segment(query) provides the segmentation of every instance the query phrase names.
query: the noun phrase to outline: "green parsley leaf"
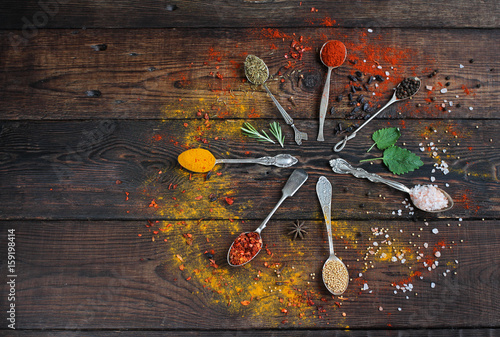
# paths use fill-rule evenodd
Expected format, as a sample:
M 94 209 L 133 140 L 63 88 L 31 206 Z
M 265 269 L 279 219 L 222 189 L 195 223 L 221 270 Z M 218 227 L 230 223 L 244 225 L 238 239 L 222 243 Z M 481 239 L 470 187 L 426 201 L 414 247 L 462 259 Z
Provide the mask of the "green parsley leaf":
M 390 146 L 394 145 L 401 135 L 399 128 L 391 127 L 393 128 L 384 128 L 377 131 L 373 133 L 372 138 L 375 143 L 370 147 L 367 152 L 368 152 L 376 145 L 379 150 L 383 150 L 390 147 Z
M 361 160 L 360 162 L 364 162 L 369 161 L 378 160 L 382 159 L 384 163 L 389 169 L 392 173 L 398 175 L 407 173 L 419 168 L 424 164 L 419 157 L 410 151 L 406 149 L 401 148 L 394 145 L 384 150 L 383 157 L 370 159 Z

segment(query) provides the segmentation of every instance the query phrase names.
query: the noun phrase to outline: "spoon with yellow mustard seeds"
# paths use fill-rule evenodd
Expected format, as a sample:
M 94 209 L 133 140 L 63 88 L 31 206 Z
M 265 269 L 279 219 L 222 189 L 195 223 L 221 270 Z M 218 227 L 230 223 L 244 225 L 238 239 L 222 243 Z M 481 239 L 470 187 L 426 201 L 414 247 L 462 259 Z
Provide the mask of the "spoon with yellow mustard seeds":
M 216 159 L 210 151 L 200 148 L 190 149 L 183 152 L 178 156 L 178 161 L 181 166 L 190 171 L 198 173 L 205 173 L 211 171 L 216 164 L 238 164 L 242 163 L 247 164 L 257 164 L 269 166 L 272 165 L 282 168 L 293 166 L 298 162 L 298 159 L 288 154 L 280 154 L 273 157 L 268 156 L 259 158 L 226 159 Z

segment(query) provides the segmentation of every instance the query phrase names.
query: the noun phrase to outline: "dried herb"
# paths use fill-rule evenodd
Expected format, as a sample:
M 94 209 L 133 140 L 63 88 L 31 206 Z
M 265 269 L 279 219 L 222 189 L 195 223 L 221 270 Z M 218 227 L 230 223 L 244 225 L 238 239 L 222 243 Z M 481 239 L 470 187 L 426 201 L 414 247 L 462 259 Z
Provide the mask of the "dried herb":
M 372 138 L 375 143 L 366 151 L 368 152 L 376 145 L 379 150 L 383 150 L 395 144 L 401 135 L 399 128 L 391 127 L 393 128 L 384 128 L 377 131 L 373 133 Z
M 248 80 L 252 83 L 258 85 L 262 84 L 268 79 L 269 75 L 268 69 L 266 65 L 263 60 L 254 55 L 248 55 L 245 60 L 244 63 L 245 74 Z
M 424 164 L 419 157 L 410 151 L 406 149 L 401 148 L 394 145 L 384 150 L 383 157 L 370 159 L 361 160 L 360 162 L 372 161 L 381 159 L 391 172 L 398 175 L 410 172 L 420 167 Z

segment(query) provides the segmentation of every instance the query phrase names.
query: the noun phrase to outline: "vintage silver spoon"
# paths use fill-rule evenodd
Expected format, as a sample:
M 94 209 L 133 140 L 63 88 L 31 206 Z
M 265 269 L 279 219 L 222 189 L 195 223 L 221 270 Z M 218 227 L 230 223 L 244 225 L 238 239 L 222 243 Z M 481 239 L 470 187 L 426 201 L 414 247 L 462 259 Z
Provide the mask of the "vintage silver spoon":
M 389 101 L 377 112 L 373 115 L 352 133 L 348 136 L 345 136 L 343 140 L 340 141 L 335 145 L 334 150 L 336 152 L 340 152 L 345 146 L 348 141 L 354 138 L 359 131 L 364 127 L 372 120 L 389 106 L 395 102 L 404 100 L 413 97 L 419 90 L 421 86 L 421 82 L 418 77 L 409 78 L 404 80 L 397 86 L 393 95 Z M 400 88 L 404 81 L 408 80 L 412 80 L 418 83 L 418 88 L 408 96 L 398 98 L 398 88 Z
M 326 224 L 329 246 L 329 250 L 330 254 L 328 259 L 324 262 L 322 273 L 324 283 L 326 288 L 334 295 L 340 295 L 346 291 L 349 280 L 349 277 L 347 268 L 343 262 L 335 255 L 333 245 L 331 225 L 331 211 L 332 185 L 325 176 L 320 176 L 316 185 L 316 191 L 323 213 Z
M 260 236 L 261 231 L 265 228 L 268 222 L 272 216 L 285 199 L 294 195 L 307 180 L 308 179 L 308 175 L 306 171 L 302 169 L 296 169 L 290 176 L 282 190 L 282 196 L 276 205 L 269 214 L 263 221 L 259 227 L 255 231 L 242 233 L 238 238 L 243 234 L 256 233 L 261 243 L 259 250 L 254 254 L 245 260 L 241 263 L 232 263 L 232 256 L 231 252 L 236 241 L 233 242 L 228 252 L 227 259 L 229 265 L 234 267 L 238 266 L 242 266 L 246 264 L 255 258 L 258 254 L 262 248 L 262 240 Z
M 284 168 L 295 165 L 298 161 L 298 159 L 288 154 L 279 154 L 273 157 L 268 156 L 257 158 L 227 159 L 216 159 L 210 151 L 200 148 L 187 150 L 185 151 L 178 156 L 178 162 L 185 168 L 193 172 L 203 173 L 211 171 L 216 164 L 237 164 L 241 163 L 248 164 L 257 164 L 269 166 L 273 165 L 277 167 Z M 202 166 L 190 159 L 198 157 L 207 158 L 206 164 Z
M 322 52 L 325 46 L 329 43 L 335 41 L 328 41 L 324 43 L 320 51 L 320 57 L 321 61 L 328 69 L 323 92 L 320 104 L 319 117 L 319 130 L 318 134 L 317 141 L 324 141 L 323 128 L 324 130 L 324 123 L 326 116 L 327 109 L 329 100 L 330 86 L 330 82 L 331 74 L 332 70 L 342 65 L 344 62 L 347 55 L 347 49 L 346 49 L 344 58 L 341 64 L 334 66 L 330 66 L 326 64 L 322 57 Z
M 262 85 L 278 109 L 287 124 L 291 126 L 294 130 L 295 140 L 298 145 L 302 145 L 302 140 L 307 140 L 308 138 L 307 133 L 301 132 L 295 127 L 293 120 L 283 107 L 279 103 L 270 91 L 265 83 L 269 77 L 269 70 L 267 66 L 263 60 L 254 55 L 248 55 L 245 61 L 245 74 L 248 80 L 252 83 L 256 85 Z M 255 76 L 256 73 L 262 76 Z
M 344 160 L 344 159 L 338 158 L 329 161 L 333 171 L 340 174 L 351 174 L 358 178 L 364 178 L 369 180 L 375 182 L 383 183 L 398 190 L 402 191 L 409 194 L 412 201 L 416 207 L 424 211 L 434 213 L 446 211 L 452 208 L 454 204 L 454 202 L 450 195 L 443 190 L 439 188 L 440 193 L 441 191 L 448 201 L 448 205 L 442 209 L 434 210 L 425 210 L 418 207 L 416 205 L 413 198 L 411 189 L 404 185 L 398 182 L 383 178 L 376 174 L 367 172 L 363 169 L 358 167 L 354 167 Z

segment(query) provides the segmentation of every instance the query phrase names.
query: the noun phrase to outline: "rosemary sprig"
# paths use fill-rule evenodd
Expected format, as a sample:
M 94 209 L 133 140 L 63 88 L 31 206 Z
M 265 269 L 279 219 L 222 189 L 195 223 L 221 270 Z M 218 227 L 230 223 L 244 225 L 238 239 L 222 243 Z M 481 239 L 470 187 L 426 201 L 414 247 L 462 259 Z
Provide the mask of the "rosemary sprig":
M 282 148 L 284 147 L 284 141 L 285 137 L 282 133 L 281 127 L 279 123 L 278 122 L 274 122 L 269 124 L 270 126 L 270 131 L 273 136 L 277 139 Z
M 241 128 L 242 131 L 248 136 L 252 138 L 256 138 L 259 141 L 267 141 L 272 143 L 275 144 L 275 141 L 274 141 L 267 135 L 265 131 L 262 130 L 263 135 L 258 132 L 250 123 L 245 122 Z

